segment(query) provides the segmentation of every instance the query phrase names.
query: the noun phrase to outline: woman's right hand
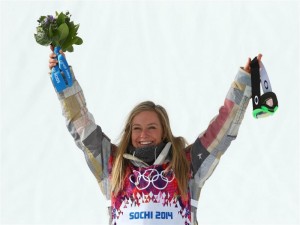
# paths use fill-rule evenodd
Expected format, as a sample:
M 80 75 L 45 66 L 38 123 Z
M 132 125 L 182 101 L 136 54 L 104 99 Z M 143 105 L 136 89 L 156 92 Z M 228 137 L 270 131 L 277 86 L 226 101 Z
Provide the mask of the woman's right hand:
M 48 65 L 50 70 L 57 65 L 58 61 L 56 58 L 57 57 L 55 53 L 54 52 L 54 48 L 51 44 L 50 47 L 50 48 L 52 52 L 49 54 L 49 65 Z M 65 58 L 65 55 L 63 51 L 61 50 L 60 49 L 60 54 L 62 54 Z

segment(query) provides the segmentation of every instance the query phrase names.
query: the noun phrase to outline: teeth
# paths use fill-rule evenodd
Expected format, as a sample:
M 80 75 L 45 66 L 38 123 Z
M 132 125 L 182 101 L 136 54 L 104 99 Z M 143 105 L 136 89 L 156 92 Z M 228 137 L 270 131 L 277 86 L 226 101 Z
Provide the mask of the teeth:
M 148 145 L 152 143 L 153 142 L 140 142 L 141 145 Z

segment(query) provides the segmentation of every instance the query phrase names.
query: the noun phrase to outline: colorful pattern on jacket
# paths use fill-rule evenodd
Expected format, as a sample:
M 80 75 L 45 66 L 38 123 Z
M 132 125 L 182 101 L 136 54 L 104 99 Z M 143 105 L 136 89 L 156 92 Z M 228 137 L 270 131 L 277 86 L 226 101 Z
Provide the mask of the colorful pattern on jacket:
M 251 80 L 249 74 L 240 68 L 231 86 L 217 116 L 213 118 L 205 131 L 201 133 L 192 145 L 185 149 L 188 159 L 191 164 L 191 178 L 189 181 L 189 199 L 186 203 L 177 195 L 176 184 L 176 180 L 171 176 L 164 177 L 159 175 L 165 166 L 165 163 L 153 170 L 149 168 L 144 169 L 131 167 L 127 179 L 124 191 L 116 198 L 111 197 L 110 184 L 110 176 L 111 170 L 109 161 L 114 157 L 117 148 L 102 131 L 101 127 L 96 124 L 91 113 L 88 111 L 83 93 L 80 86 L 76 80 L 72 68 L 71 70 L 74 80 L 73 86 L 68 88 L 58 95 L 62 106 L 63 114 L 66 119 L 67 128 L 73 137 L 77 145 L 83 152 L 88 165 L 97 180 L 102 193 L 106 196 L 110 218 L 110 224 L 128 224 L 122 221 L 124 214 L 131 224 L 139 218 L 145 217 L 142 222 L 137 224 L 166 224 L 170 221 L 169 218 L 175 218 L 175 212 L 177 220 L 180 216 L 184 219 L 172 224 L 197 224 L 197 206 L 201 190 L 205 182 L 212 174 L 219 162 L 220 158 L 227 149 L 232 141 L 237 137 L 238 131 L 251 96 Z M 156 218 L 156 210 L 159 210 L 157 216 L 164 219 L 149 221 L 146 217 Z M 171 180 L 164 190 L 158 190 L 164 186 L 162 181 Z M 172 211 L 169 206 L 177 207 L 180 211 Z M 155 178 L 146 178 L 152 174 Z M 150 185 L 143 190 L 144 186 L 138 185 Z M 131 213 L 130 208 L 135 210 Z M 151 207 L 150 213 L 146 214 Z M 163 207 L 155 207 L 159 205 Z M 145 206 L 145 210 L 141 208 Z
M 147 167 L 141 167 L 129 166 L 125 180 L 124 188 L 116 197 L 112 197 L 112 216 L 113 224 L 130 224 L 134 225 L 145 224 L 159 224 L 162 222 L 165 224 L 191 224 L 190 203 L 190 198 L 182 199 L 179 193 L 175 176 L 172 170 L 165 173 L 165 170 L 169 164 L 163 164 L 161 165 L 155 165 Z

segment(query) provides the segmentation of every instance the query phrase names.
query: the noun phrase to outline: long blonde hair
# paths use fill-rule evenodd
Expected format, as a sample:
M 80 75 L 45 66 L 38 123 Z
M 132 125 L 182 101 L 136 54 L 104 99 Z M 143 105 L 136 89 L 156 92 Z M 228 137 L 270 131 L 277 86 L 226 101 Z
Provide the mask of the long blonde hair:
M 172 158 L 170 163 L 170 167 L 174 171 L 180 193 L 182 196 L 186 196 L 188 189 L 188 182 L 189 164 L 187 160 L 186 156 L 184 152 L 184 148 L 186 147 L 187 143 L 183 137 L 174 137 L 171 130 L 170 125 L 169 119 L 166 110 L 162 106 L 154 104 L 152 101 L 145 101 L 137 105 L 130 113 L 126 122 L 125 128 L 123 131 L 116 155 L 113 165 L 112 171 L 111 188 L 113 194 L 116 195 L 123 188 L 126 169 L 128 165 L 128 161 L 123 156 L 131 142 L 132 122 L 133 118 L 138 114 L 144 111 L 151 111 L 156 112 L 161 123 L 163 130 L 163 141 L 171 142 L 172 146 Z

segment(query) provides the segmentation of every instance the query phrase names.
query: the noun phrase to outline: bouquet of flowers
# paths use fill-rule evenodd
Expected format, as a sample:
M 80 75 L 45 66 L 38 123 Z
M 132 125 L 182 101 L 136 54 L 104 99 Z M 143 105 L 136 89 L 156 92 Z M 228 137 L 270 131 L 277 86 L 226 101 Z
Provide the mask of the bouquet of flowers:
M 77 32 L 80 24 L 74 24 L 74 22 L 70 20 L 71 16 L 69 12 L 63 13 L 64 12 L 59 13 L 57 11 L 55 17 L 51 15 L 45 16 L 41 16 L 37 22 L 39 22 L 39 26 L 36 29 L 38 33 L 34 34 L 36 42 L 44 46 L 52 45 L 55 47 L 59 46 L 63 51 L 73 52 L 73 45 L 81 45 L 83 42 L 81 38 L 77 36 Z
M 63 52 L 64 51 L 73 52 L 74 50 L 73 45 L 81 45 L 83 42 L 81 38 L 77 34 L 78 29 L 79 25 L 74 24 L 70 19 L 71 16 L 69 12 L 63 13 L 59 13 L 57 11 L 55 17 L 51 15 L 45 16 L 41 16 L 38 21 L 40 25 L 36 28 L 37 32 L 34 36 L 37 43 L 41 45 L 46 46 L 52 45 L 58 61 L 58 65 L 52 68 L 51 78 L 54 86 L 58 92 L 61 92 L 68 87 L 72 86 L 73 82 L 71 73 L 67 62 L 64 56 L 59 52 L 61 48 Z

